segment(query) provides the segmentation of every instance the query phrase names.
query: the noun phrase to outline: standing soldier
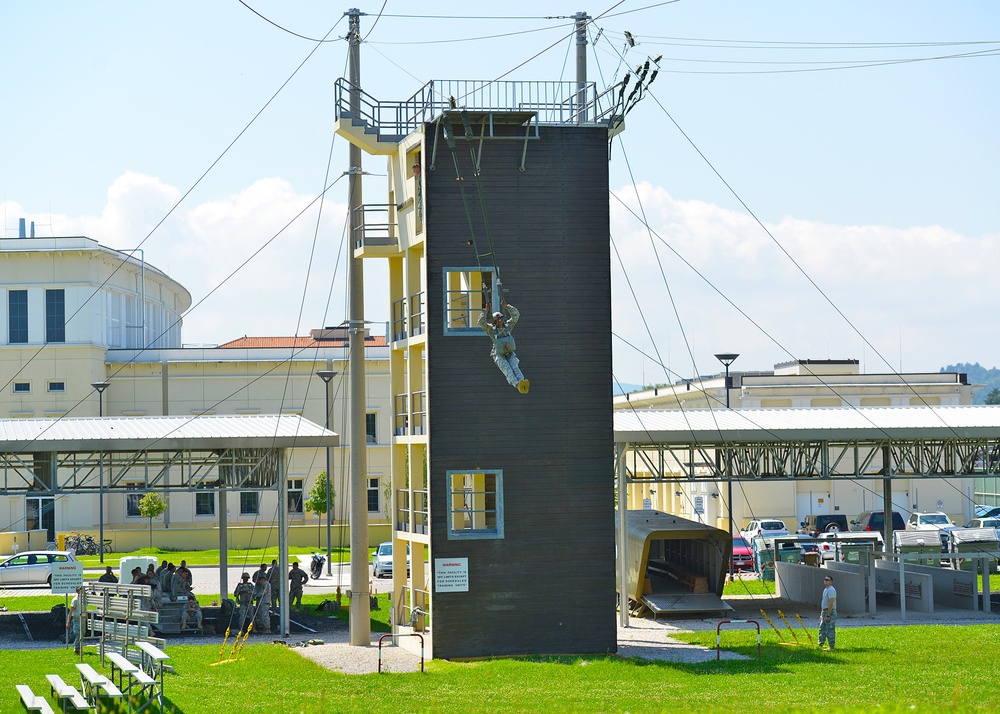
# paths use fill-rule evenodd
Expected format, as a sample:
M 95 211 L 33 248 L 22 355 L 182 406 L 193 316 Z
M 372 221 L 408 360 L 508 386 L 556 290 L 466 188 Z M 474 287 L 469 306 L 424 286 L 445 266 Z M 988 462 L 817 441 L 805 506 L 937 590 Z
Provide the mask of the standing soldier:
M 824 641 L 828 641 L 830 651 L 835 649 L 836 634 L 835 632 L 837 616 L 836 599 L 837 594 L 833 584 L 832 576 L 828 575 L 824 578 L 824 588 L 821 599 L 821 609 L 818 640 L 819 647 L 824 646 Z
M 250 574 L 245 572 L 242 575 L 242 580 L 233 591 L 240 611 L 240 631 L 242 632 L 246 623 L 249 618 L 254 591 L 254 587 L 249 583 Z
M 253 593 L 256 607 L 255 628 L 262 634 L 270 634 L 270 621 L 271 589 L 266 574 L 262 574 L 258 573 L 258 579 Z
M 305 571 L 299 568 L 299 564 L 297 561 L 292 563 L 292 568 L 288 576 L 290 582 L 289 599 L 289 606 L 295 606 L 295 609 L 301 609 L 301 603 L 303 591 L 303 585 L 308 582 L 309 578 Z
M 280 572 L 277 560 L 272 560 L 271 566 L 267 573 L 267 577 L 271 588 L 272 606 L 275 612 L 279 611 L 282 599 L 279 594 L 283 591 Z

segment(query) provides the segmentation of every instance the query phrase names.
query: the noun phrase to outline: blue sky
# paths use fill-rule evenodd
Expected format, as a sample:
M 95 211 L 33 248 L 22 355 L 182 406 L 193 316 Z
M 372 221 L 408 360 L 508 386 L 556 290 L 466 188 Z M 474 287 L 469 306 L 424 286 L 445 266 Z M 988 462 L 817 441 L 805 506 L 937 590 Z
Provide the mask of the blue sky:
M 584 9 L 594 17 L 588 77 L 603 88 L 649 56 L 662 55 L 661 72 L 612 148 L 612 239 L 625 271 L 614 256 L 615 373 L 619 381 L 649 383 L 720 371 L 714 352 L 741 352 L 734 369 L 759 370 L 792 358 L 859 358 L 868 372 L 932 370 L 957 360 L 999 364 L 994 276 L 1000 256 L 998 98 L 1000 7 L 990 2 L 627 2 L 585 6 L 511 1 L 489 19 L 479 4 L 385 2 L 362 3 L 362 84 L 376 98 L 407 98 L 429 79 L 573 79 L 570 15 Z M 298 334 L 345 317 L 342 251 L 345 181 L 332 188 L 321 214 L 309 209 L 243 269 L 236 269 L 296 216 L 320 190 L 346 168 L 347 143 L 333 136 L 333 82 L 346 72 L 346 43 L 341 39 L 318 44 L 305 38 L 344 37 L 346 3 L 236 0 L 223 2 L 2 3 L 0 13 L 6 61 L 0 67 L 5 103 L 0 118 L 0 197 L 5 237 L 16 235 L 18 217 L 36 221 L 37 235 L 85 234 L 117 249 L 143 245 L 148 260 L 183 283 L 201 303 L 185 318 L 185 342 L 216 343 L 247 334 Z M 366 265 L 369 320 L 388 319 L 383 271 Z M 383 162 L 366 157 L 366 200 L 378 202 L 384 194 Z M 288 83 L 218 163 L 213 164 L 287 79 Z M 646 214 L 651 232 L 622 207 Z M 625 29 L 638 43 L 626 49 Z

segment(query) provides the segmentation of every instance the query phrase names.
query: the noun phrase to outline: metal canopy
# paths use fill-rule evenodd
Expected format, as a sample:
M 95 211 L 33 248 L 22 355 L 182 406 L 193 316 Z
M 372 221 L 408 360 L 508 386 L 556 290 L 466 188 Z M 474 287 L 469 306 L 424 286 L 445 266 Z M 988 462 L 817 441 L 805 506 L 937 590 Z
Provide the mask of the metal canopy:
M 944 477 L 997 474 L 1000 454 L 1000 408 L 990 406 L 911 407 L 707 410 L 615 411 L 615 441 L 624 455 L 629 479 L 684 480 L 725 480 L 725 460 L 730 458 L 733 479 Z
M 187 491 L 205 488 L 217 488 L 225 490 L 277 488 L 282 470 L 283 450 L 291 448 L 319 448 L 339 445 L 338 435 L 297 415 L 202 415 L 196 416 L 122 417 L 0 420 L 0 495 L 11 495 L 109 491 L 140 488 L 167 491 Z

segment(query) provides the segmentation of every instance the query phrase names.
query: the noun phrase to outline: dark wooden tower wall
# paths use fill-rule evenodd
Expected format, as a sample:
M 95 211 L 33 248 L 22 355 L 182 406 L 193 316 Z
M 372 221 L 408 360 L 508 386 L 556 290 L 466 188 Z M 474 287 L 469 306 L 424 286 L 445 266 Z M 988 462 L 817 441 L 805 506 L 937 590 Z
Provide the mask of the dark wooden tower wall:
M 473 266 L 477 263 L 452 157 L 443 136 L 439 136 L 435 170 L 426 170 L 427 369 L 432 558 L 469 558 L 469 592 L 435 592 L 433 602 L 434 657 L 453 658 L 540 653 L 600 653 L 616 651 L 613 424 L 607 131 L 596 127 L 542 127 L 540 139 L 528 143 L 524 172 L 520 170 L 524 140 L 486 140 L 481 155 L 482 192 L 506 299 L 522 312 L 514 333 L 522 370 L 532 385 L 527 396 L 510 386 L 490 357 L 490 341 L 482 331 L 472 336 L 444 335 L 443 272 L 446 267 Z M 503 539 L 448 540 L 448 470 L 503 469 L 504 535 Z M 456 152 L 479 246 L 485 253 L 486 239 L 482 211 L 472 174 L 469 144 L 459 139 Z M 434 125 L 427 125 L 426 147 L 434 145 Z

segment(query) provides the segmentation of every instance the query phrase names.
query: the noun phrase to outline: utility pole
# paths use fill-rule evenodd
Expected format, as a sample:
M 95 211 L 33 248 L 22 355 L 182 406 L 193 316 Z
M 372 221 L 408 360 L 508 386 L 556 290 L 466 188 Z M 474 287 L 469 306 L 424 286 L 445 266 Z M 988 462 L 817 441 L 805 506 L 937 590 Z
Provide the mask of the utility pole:
M 585 123 L 587 119 L 587 99 L 586 95 L 587 75 L 587 41 L 586 32 L 587 22 L 592 18 L 585 11 L 574 13 L 575 26 L 577 99 L 576 114 L 576 123 Z
M 731 449 L 726 447 L 725 458 L 725 464 L 727 487 L 728 515 L 728 525 L 731 538 L 735 535 L 733 516 L 733 503 L 731 457 Z M 729 367 L 740 354 L 734 353 L 721 353 L 714 356 L 725 366 L 725 378 L 726 410 L 730 409 L 730 398 L 731 384 Z M 730 557 L 729 568 L 729 577 L 731 583 L 734 578 L 734 566 L 732 557 Z
M 349 298 L 350 448 L 350 497 L 351 501 L 350 544 L 351 595 L 350 602 L 350 645 L 355 646 L 370 646 L 371 640 L 368 564 L 367 457 L 366 421 L 364 285 L 362 258 L 355 255 L 355 243 L 360 237 L 360 212 L 362 204 L 362 150 L 352 143 L 349 150 L 349 197 L 350 257 L 348 263 Z M 352 8 L 346 13 L 349 18 L 349 81 L 351 86 L 350 105 L 352 115 L 356 117 L 361 114 L 360 81 L 360 9 Z

